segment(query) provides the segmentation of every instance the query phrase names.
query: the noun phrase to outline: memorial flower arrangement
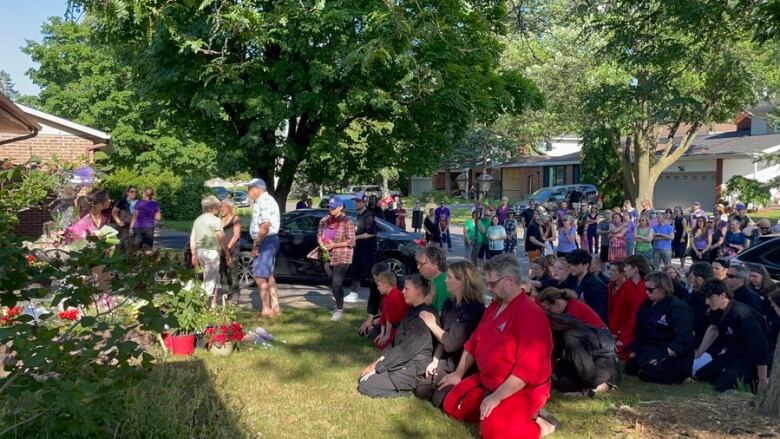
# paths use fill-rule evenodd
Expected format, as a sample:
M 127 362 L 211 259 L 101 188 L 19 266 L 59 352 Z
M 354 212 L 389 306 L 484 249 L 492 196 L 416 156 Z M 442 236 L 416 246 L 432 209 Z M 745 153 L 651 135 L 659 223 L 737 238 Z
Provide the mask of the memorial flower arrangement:
M 207 327 L 204 334 L 209 347 L 215 346 L 220 347 L 229 342 L 239 342 L 243 340 L 245 336 L 241 324 L 237 322 L 231 322 L 231 323 L 212 326 Z

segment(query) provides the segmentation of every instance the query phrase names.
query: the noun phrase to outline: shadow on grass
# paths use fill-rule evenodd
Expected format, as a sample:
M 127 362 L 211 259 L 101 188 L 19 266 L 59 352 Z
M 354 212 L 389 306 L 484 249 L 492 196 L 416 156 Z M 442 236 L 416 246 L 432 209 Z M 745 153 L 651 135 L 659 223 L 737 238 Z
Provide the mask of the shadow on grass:
M 219 377 L 208 369 L 201 359 L 191 358 L 184 360 L 173 360 L 155 365 L 148 378 L 129 391 L 122 423 L 116 437 L 131 438 L 165 437 L 172 438 L 210 437 L 215 438 L 241 438 L 250 436 L 249 431 L 241 421 L 241 404 L 231 404 L 231 395 L 216 390 L 222 385 Z

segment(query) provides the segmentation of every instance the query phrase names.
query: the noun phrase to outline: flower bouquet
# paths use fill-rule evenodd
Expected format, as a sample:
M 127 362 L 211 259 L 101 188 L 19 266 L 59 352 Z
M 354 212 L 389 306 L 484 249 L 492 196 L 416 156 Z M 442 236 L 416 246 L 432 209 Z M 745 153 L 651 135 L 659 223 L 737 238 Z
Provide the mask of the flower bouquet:
M 207 327 L 204 334 L 206 339 L 209 351 L 216 355 L 228 355 L 232 352 L 234 343 L 242 341 L 245 336 L 241 324 L 237 322 L 231 322 L 231 323 L 212 326 Z

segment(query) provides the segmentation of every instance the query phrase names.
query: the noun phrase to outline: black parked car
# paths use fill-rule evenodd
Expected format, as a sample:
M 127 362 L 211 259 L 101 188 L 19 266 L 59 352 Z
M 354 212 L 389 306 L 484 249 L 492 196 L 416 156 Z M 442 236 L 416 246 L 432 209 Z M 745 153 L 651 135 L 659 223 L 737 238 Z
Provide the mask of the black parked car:
M 775 282 L 780 282 L 780 235 L 775 234 L 760 238 L 760 243 L 749 248 L 735 257 L 730 263 L 738 265 L 751 264 L 760 265 L 765 267 Z
M 275 275 L 277 279 L 301 281 L 327 281 L 322 262 L 307 259 L 307 254 L 317 246 L 316 236 L 319 220 L 329 212 L 325 209 L 301 209 L 287 212 L 282 215 L 279 233 L 280 247 L 276 260 Z M 407 232 L 381 219 L 375 219 L 377 230 L 377 261 L 389 263 L 396 275 L 401 276 L 417 272 L 416 262 L 414 257 L 417 251 L 425 245 L 425 241 L 415 234 Z M 241 235 L 239 258 L 239 282 L 242 288 L 253 285 L 251 246 L 252 241 L 248 231 L 244 230 Z M 347 210 L 346 213 L 354 223 L 356 216 L 356 211 Z M 189 261 L 189 243 L 185 251 L 185 261 Z

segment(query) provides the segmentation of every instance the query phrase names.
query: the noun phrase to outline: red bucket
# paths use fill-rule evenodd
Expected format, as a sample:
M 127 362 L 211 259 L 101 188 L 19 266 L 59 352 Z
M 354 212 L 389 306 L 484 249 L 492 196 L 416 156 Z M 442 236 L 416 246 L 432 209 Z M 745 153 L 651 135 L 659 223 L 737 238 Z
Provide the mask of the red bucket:
M 167 334 L 163 334 L 163 340 L 165 345 L 172 354 L 177 355 L 188 356 L 193 354 L 195 346 L 195 334 L 185 335 L 172 335 L 165 333 Z

